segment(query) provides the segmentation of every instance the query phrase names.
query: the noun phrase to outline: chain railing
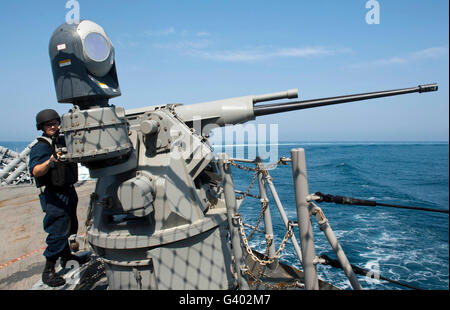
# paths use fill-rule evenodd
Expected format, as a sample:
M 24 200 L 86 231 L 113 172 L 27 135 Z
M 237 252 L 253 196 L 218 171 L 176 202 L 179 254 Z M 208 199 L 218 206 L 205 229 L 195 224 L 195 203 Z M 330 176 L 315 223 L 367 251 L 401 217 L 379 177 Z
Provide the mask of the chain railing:
M 249 239 L 246 236 L 243 223 L 242 218 L 240 214 L 235 214 L 235 218 L 236 218 L 239 224 L 240 232 L 245 248 L 246 252 L 250 255 L 252 259 L 262 265 L 272 264 L 279 258 L 280 254 L 284 249 L 288 239 L 292 237 L 292 229 L 287 230 L 278 250 L 276 251 L 275 256 L 271 257 L 268 259 L 261 259 L 256 256 L 253 252 L 251 248 L 248 243 Z M 273 242 L 272 238 L 271 238 L 266 235 L 266 249 Z
M 233 198 L 240 200 L 240 205 L 246 197 L 260 198 L 261 204 L 261 210 L 255 226 L 253 226 L 249 236 L 246 235 L 244 226 L 252 226 L 243 223 L 242 215 L 237 212 L 231 215 L 231 219 L 234 223 L 236 231 L 239 235 L 245 251 L 252 260 L 262 266 L 269 266 L 278 260 L 289 238 L 290 239 L 299 260 L 303 267 L 304 277 L 304 283 L 299 282 L 272 284 L 264 282 L 261 277 L 252 273 L 247 265 L 240 265 L 241 275 L 246 275 L 254 282 L 262 285 L 267 288 L 278 289 L 293 287 L 311 289 L 319 289 L 316 264 L 324 262 L 315 254 L 311 218 L 314 214 L 321 228 L 336 254 L 353 288 L 362 289 L 343 251 L 321 209 L 317 207 L 309 197 L 306 170 L 306 163 L 303 149 L 295 149 L 291 152 L 292 158 L 281 157 L 277 162 L 264 166 L 258 158 L 252 161 L 232 158 L 221 163 L 226 164 L 248 172 L 254 172 L 249 186 L 245 192 L 233 190 L 240 195 Z M 281 164 L 285 165 L 292 161 L 292 166 L 297 207 L 297 216 L 300 239 L 300 246 L 293 232 L 293 221 L 288 219 L 274 186 L 269 171 Z M 265 231 L 258 229 L 263 217 L 266 223 L 266 216 L 270 216 L 270 212 L 266 212 L 269 207 L 269 202 L 266 197 L 261 191 L 267 184 L 286 228 L 286 232 L 277 251 L 269 255 L 269 248 L 274 245 L 273 231 L 270 235 Z M 266 245 L 266 251 L 262 258 L 258 257 L 250 247 L 249 241 L 257 231 L 265 233 Z M 260 186 L 260 196 L 252 195 L 250 191 L 259 176 Z M 242 162 L 255 164 L 255 168 L 237 163 Z M 267 220 L 271 223 L 271 218 Z
M 234 213 L 233 220 L 238 223 L 238 228 L 245 251 L 252 260 L 262 266 L 272 265 L 278 261 L 286 245 L 288 240 L 294 238 L 295 244 L 298 244 L 293 234 L 292 222 L 287 220 L 286 232 L 279 246 L 278 250 L 274 251 L 274 243 L 273 232 L 270 234 L 265 231 L 258 229 L 263 218 L 265 223 L 268 221 L 271 225 L 271 219 L 266 218 L 271 215 L 266 212 L 270 203 L 265 194 L 261 193 L 261 189 L 267 185 L 267 178 L 271 178 L 267 170 L 275 168 L 278 164 L 285 164 L 291 159 L 287 158 L 281 158 L 277 162 L 264 166 L 257 158 L 253 161 L 234 159 L 229 159 L 229 164 L 241 170 L 254 173 L 246 192 L 235 190 L 237 194 L 236 199 L 241 200 L 240 203 L 247 197 L 260 198 L 261 208 L 256 224 L 253 226 L 243 223 L 242 216 L 238 213 Z M 251 272 L 247 265 L 244 269 L 244 274 L 248 275 L 254 282 L 262 285 L 267 288 L 274 289 L 285 289 L 291 287 L 304 288 L 304 285 L 295 279 L 292 283 L 281 282 L 275 285 L 267 283 L 261 280 L 261 275 L 256 275 Z M 266 249 L 263 258 L 259 258 L 250 247 L 249 241 L 257 231 L 263 233 L 266 241 Z M 260 196 L 249 194 L 257 178 L 260 178 Z M 239 164 L 240 161 L 255 164 L 255 168 Z M 250 227 L 251 231 L 247 238 L 245 230 L 245 226 Z

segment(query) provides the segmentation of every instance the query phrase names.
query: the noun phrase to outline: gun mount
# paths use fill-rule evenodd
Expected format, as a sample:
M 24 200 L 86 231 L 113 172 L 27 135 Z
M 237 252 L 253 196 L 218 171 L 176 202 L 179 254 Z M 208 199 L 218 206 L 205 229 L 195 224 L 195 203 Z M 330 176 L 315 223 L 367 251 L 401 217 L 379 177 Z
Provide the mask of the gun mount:
M 287 98 L 297 98 L 297 90 L 260 95 L 253 95 L 187 105 L 161 105 L 129 110 L 107 104 L 109 99 L 120 94 L 114 61 L 112 45 L 101 27 L 89 21 L 82 21 L 79 26 L 56 32 L 49 45 L 59 103 L 74 103 L 74 108 L 62 116 L 62 131 L 68 148 L 64 158 L 84 165 L 89 168 L 91 177 L 97 178 L 96 190 L 91 197 L 87 238 L 91 247 L 105 264 L 109 287 L 113 289 L 213 289 L 246 288 L 239 269 L 236 244 L 230 245 L 228 234 L 234 220 L 227 209 L 223 180 L 224 172 L 220 173 L 213 151 L 207 138 L 212 129 L 226 125 L 245 123 L 259 116 L 327 105 L 409 93 L 437 90 L 437 85 L 433 84 L 397 90 L 268 105 L 257 105 L 257 103 Z M 101 58 L 89 54 L 88 38 L 91 34 L 95 44 L 103 44 Z M 77 88 L 71 92 L 77 95 L 73 98 L 63 86 L 70 77 L 77 80 Z M 76 53 L 69 53 L 70 39 L 81 47 Z M 200 123 L 200 133 L 194 130 L 196 121 Z M 83 68 L 73 65 L 87 63 Z M 62 36 L 65 30 L 71 36 Z

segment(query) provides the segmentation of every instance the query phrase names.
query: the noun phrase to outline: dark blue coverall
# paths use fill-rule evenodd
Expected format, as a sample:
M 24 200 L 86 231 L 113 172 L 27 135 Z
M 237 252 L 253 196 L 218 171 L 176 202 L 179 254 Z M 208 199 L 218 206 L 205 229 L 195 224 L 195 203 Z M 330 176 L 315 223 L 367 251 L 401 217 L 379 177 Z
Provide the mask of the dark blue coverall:
M 45 213 L 43 223 L 44 231 L 49 234 L 46 239 L 47 247 L 43 254 L 46 258 L 55 259 L 61 256 L 63 252 L 68 250 L 68 239 L 70 235 L 77 233 L 78 225 L 76 210 L 77 210 L 78 197 L 73 185 L 68 186 L 61 188 L 47 185 L 39 196 L 42 209 Z M 29 164 L 29 169 L 31 174 L 35 166 L 48 160 L 52 154 L 52 150 L 50 146 L 44 142 L 40 141 L 30 149 Z

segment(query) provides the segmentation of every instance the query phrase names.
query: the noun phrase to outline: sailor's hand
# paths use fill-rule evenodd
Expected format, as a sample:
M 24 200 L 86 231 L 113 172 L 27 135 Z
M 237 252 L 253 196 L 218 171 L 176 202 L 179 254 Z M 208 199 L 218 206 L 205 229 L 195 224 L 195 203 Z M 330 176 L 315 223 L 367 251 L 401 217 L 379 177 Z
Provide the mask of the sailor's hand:
M 49 168 L 53 168 L 56 162 L 58 162 L 58 159 L 52 154 L 49 159 L 40 164 L 36 165 L 33 169 L 32 173 L 34 177 L 40 177 L 46 174 L 49 169 Z
M 60 154 L 59 156 L 58 154 L 56 159 L 53 154 L 51 155 L 49 160 L 52 162 L 57 162 L 59 158 Z

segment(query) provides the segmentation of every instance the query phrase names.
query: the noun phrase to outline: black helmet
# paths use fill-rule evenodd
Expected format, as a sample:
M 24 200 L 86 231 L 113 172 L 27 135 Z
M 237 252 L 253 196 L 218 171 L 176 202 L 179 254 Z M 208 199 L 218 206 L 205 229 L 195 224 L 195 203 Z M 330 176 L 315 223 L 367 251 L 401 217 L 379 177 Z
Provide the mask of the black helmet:
M 42 130 L 42 125 L 47 122 L 55 119 L 61 122 L 60 116 L 59 115 L 55 110 L 51 109 L 47 109 L 40 111 L 36 116 L 36 126 L 38 130 Z

